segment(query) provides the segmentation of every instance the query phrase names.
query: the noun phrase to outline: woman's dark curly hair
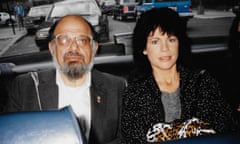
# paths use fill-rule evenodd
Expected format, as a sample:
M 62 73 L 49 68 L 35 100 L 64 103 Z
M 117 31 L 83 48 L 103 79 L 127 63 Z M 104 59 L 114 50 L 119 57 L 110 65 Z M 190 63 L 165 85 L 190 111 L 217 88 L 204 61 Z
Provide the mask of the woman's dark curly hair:
M 134 63 L 136 67 L 138 72 L 148 73 L 153 71 L 152 70 L 152 69 L 149 61 L 146 55 L 143 54 L 143 51 L 146 49 L 147 39 L 150 33 L 155 31 L 156 29 L 160 27 L 163 32 L 169 34 L 173 35 L 177 37 L 179 42 L 179 56 L 177 60 L 177 70 L 179 70 L 179 65 L 185 65 L 189 63 L 191 58 L 190 43 L 189 39 L 187 36 L 186 31 L 186 27 L 184 21 L 179 17 L 178 13 L 171 9 L 167 8 L 154 8 L 142 14 L 140 18 L 137 22 L 133 32 L 133 39 L 132 43 L 133 47 L 133 51 Z

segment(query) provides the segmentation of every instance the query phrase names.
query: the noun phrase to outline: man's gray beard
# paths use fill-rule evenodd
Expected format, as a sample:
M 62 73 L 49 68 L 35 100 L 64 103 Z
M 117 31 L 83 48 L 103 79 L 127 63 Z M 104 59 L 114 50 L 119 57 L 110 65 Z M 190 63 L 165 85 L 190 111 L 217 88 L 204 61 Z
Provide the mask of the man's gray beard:
M 69 80 L 75 80 L 80 78 L 83 77 L 84 74 L 90 71 L 91 71 L 91 70 L 93 66 L 93 60 L 88 64 L 76 64 L 78 63 L 65 64 L 62 66 L 59 65 L 55 57 L 53 57 L 53 62 L 56 68 L 57 69 L 68 77 Z

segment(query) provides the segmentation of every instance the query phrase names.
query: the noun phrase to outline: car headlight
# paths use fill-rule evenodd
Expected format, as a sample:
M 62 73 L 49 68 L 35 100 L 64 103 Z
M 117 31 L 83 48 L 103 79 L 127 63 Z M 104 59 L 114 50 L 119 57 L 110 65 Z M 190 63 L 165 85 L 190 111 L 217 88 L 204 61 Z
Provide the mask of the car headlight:
M 39 39 L 43 38 L 47 38 L 49 34 L 48 31 L 40 31 L 36 32 L 36 37 Z
M 28 23 L 33 23 L 33 21 L 31 20 L 26 20 L 25 23 L 30 24 Z
M 101 26 L 98 25 L 94 27 L 95 31 L 98 33 L 100 33 L 101 29 Z
M 37 31 L 35 36 L 38 37 L 48 37 L 49 33 L 50 27 L 46 27 L 48 28 L 43 28 Z

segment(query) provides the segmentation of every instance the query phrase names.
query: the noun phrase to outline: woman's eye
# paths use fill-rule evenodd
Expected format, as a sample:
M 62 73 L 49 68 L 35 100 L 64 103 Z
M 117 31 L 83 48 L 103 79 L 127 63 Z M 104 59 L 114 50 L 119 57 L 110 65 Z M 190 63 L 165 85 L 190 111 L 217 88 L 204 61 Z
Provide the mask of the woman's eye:
M 169 39 L 170 42 L 174 42 L 176 40 L 174 39 Z
M 152 39 L 151 44 L 155 45 L 159 44 L 159 41 L 157 40 L 153 40 Z
M 176 40 L 176 38 L 169 38 L 170 43 L 171 42 L 175 42 Z

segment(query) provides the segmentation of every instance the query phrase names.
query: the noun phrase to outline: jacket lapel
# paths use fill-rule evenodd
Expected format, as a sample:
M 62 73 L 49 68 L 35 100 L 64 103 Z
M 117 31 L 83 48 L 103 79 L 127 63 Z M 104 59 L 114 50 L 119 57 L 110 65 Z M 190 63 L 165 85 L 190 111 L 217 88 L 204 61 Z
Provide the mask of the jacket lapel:
M 107 102 L 106 95 L 106 90 L 102 79 L 101 74 L 98 74 L 99 72 L 95 70 L 93 70 L 92 75 L 91 96 L 91 113 L 92 111 L 91 118 L 91 127 L 90 136 L 93 140 L 96 137 L 95 134 L 99 132 L 94 131 L 94 132 L 91 130 L 99 130 L 103 129 L 100 127 L 102 126 L 101 124 L 104 118 L 104 114 L 106 110 L 106 100 Z
M 50 71 L 52 72 L 40 73 L 39 74 L 39 93 L 41 101 L 42 108 L 43 110 L 56 109 L 58 108 L 58 87 L 56 83 L 56 73 L 55 69 L 53 70 Z

